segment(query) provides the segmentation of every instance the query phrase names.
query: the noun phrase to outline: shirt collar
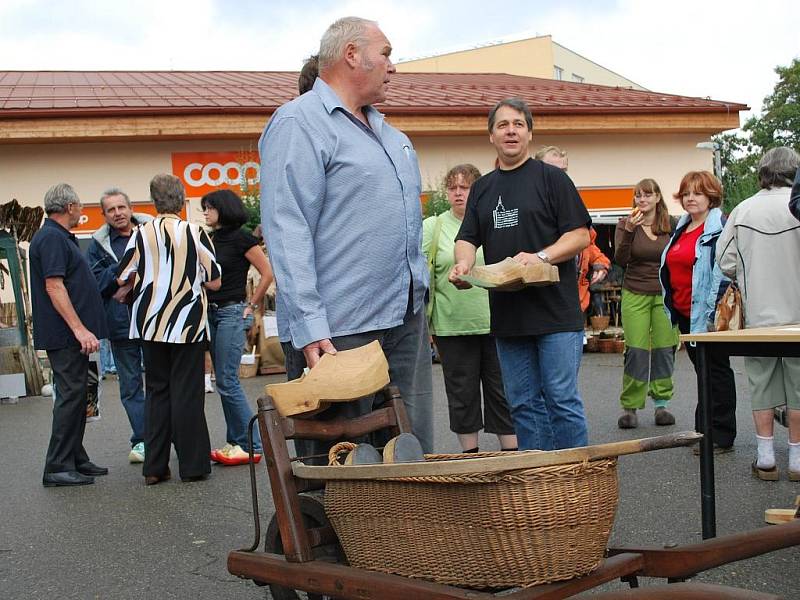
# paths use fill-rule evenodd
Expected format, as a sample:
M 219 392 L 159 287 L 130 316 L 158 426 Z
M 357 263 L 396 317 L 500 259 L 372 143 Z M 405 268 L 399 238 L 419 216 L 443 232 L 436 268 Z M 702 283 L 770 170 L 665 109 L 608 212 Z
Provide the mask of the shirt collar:
M 351 114 L 349 110 L 344 105 L 336 93 L 322 78 L 318 77 L 313 85 L 312 90 L 319 95 L 325 108 L 330 115 L 335 109 L 339 108 L 349 114 Z M 383 114 L 370 105 L 366 105 L 361 108 L 373 129 L 383 121 Z
M 58 231 L 67 236 L 72 240 L 77 241 L 76 236 L 69 230 L 65 228 L 60 224 L 56 221 L 48 217 L 45 220 L 43 224 L 44 227 L 49 227 L 54 228 Z
M 113 227 L 112 228 L 109 224 L 109 238 L 112 242 L 121 237 L 123 237 L 127 238 L 131 236 L 122 236 L 119 231 Z

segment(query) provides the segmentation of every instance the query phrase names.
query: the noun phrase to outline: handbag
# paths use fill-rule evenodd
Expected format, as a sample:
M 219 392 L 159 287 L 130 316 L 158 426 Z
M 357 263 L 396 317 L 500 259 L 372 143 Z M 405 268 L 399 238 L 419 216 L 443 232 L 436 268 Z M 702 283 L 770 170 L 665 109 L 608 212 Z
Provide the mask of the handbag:
M 714 327 L 715 331 L 733 331 L 740 330 L 745 328 L 744 308 L 740 291 L 735 281 L 732 281 L 726 290 L 716 307 L 714 321 Z
M 432 327 L 432 319 L 435 296 L 435 260 L 438 249 L 438 240 L 442 226 L 441 216 L 437 216 L 429 250 L 428 259 L 429 281 L 429 297 L 426 309 L 426 315 L 429 331 Z

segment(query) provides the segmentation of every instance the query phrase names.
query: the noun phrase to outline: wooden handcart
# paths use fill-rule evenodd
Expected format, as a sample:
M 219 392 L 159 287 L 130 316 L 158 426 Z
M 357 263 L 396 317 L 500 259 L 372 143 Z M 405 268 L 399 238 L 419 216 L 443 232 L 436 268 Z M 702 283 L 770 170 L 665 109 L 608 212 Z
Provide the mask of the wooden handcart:
M 564 581 L 504 590 L 472 589 L 350 566 L 317 493 L 333 478 L 373 477 L 376 468 L 384 478 L 387 468 L 396 470 L 391 477 L 443 469 L 464 470 L 466 461 L 447 461 L 457 464 L 445 466 L 422 463 L 339 468 L 362 470 L 355 476 L 344 471 L 332 472 L 338 467 L 312 467 L 290 458 L 286 441 L 297 438 L 330 441 L 353 439 L 385 429 L 392 436 L 411 431 L 404 407 L 396 387 L 383 389 L 384 407 L 356 419 L 321 421 L 279 416 L 269 396 L 259 398 L 257 418 L 276 512 L 262 540 L 254 465 L 250 464 L 256 537 L 251 547 L 229 553 L 228 571 L 268 588 L 276 600 L 306 597 L 323 598 L 401 600 L 483 600 L 500 596 L 514 600 L 566 599 L 616 579 L 629 583 L 630 589 L 596 594 L 591 598 L 682 599 L 765 599 L 779 596 L 722 586 L 685 581 L 697 574 L 722 565 L 800 544 L 800 520 L 683 546 L 660 548 L 609 548 L 599 566 L 587 574 Z M 520 461 L 523 466 L 556 464 L 579 454 L 584 463 L 630 453 L 696 443 L 698 434 L 688 433 L 545 453 L 521 453 L 514 457 L 483 458 L 479 461 Z M 664 578 L 667 584 L 639 588 L 639 577 Z

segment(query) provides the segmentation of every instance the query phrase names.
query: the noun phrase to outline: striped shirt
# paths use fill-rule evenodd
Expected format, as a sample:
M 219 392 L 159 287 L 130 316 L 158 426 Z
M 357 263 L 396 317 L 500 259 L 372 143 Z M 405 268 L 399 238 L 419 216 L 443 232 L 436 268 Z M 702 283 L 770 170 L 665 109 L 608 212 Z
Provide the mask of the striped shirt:
M 213 244 L 204 230 L 173 215 L 160 215 L 152 221 L 143 225 L 134 231 L 119 265 L 119 279 L 126 281 L 135 273 L 134 298 L 129 337 L 148 341 L 174 343 L 192 343 L 209 339 L 207 317 L 207 300 L 203 282 L 215 280 L 222 275 L 215 257 Z

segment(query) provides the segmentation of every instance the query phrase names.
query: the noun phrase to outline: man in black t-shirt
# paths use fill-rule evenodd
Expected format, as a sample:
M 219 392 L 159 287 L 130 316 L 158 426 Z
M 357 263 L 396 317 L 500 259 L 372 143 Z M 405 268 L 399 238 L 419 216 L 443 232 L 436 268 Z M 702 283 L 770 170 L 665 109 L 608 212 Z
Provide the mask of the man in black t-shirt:
M 460 288 L 469 286 L 458 277 L 468 273 L 474 263 L 477 246 L 483 246 L 486 265 L 511 257 L 523 264 L 552 263 L 559 268 L 560 283 L 551 286 L 526 288 L 515 292 L 490 291 L 491 331 L 496 337 L 505 388 L 521 449 L 557 449 L 588 445 L 588 435 L 582 401 L 577 388 L 577 371 L 582 351 L 583 321 L 578 300 L 575 258 L 589 243 L 590 217 L 573 183 L 561 169 L 530 158 L 528 148 L 531 139 L 532 117 L 527 105 L 520 99 L 507 99 L 498 103 L 489 114 L 490 141 L 498 153 L 498 168 L 477 180 L 471 188 L 466 213 L 456 241 L 454 266 L 449 279 Z

